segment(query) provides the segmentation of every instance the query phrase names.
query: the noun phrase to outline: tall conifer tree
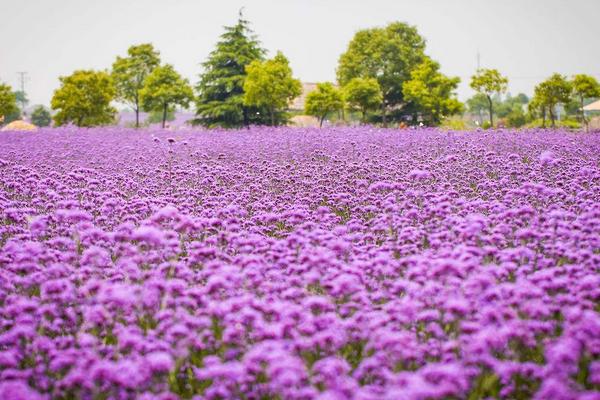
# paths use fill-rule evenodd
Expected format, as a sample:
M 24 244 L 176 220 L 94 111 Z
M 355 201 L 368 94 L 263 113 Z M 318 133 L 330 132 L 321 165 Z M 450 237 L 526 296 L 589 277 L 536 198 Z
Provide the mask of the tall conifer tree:
M 243 88 L 246 75 L 246 66 L 255 60 L 264 60 L 265 51 L 249 27 L 249 22 L 243 18 L 241 9 L 236 26 L 225 27 L 225 32 L 205 63 L 203 63 L 204 71 L 196 88 L 198 96 L 196 104 L 197 108 L 195 123 L 210 127 L 236 128 L 253 124 L 264 124 L 268 119 L 268 113 L 261 108 L 244 105 L 244 92 Z

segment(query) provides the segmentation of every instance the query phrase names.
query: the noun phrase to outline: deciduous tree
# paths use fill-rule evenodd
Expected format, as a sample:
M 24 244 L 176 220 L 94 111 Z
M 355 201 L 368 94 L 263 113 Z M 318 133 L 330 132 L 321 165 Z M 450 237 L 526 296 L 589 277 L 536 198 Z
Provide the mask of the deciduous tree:
M 588 75 L 582 74 L 578 74 L 573 77 L 572 84 L 573 93 L 579 102 L 581 117 L 582 122 L 588 131 L 588 122 L 585 116 L 585 113 L 583 109 L 585 99 L 589 98 L 593 98 L 600 97 L 600 85 L 597 80 L 593 77 Z
M 505 93 L 508 87 L 508 79 L 500 74 L 499 70 L 493 69 L 480 69 L 473 77 L 472 75 L 470 87 L 479 93 L 485 95 L 488 101 L 490 125 L 493 128 L 494 124 L 493 116 L 494 112 L 493 96 L 496 94 L 500 95 L 500 94 Z
M 29 103 L 29 100 L 25 91 L 17 90 L 15 93 L 17 103 L 20 105 L 20 111 L 24 113 L 26 108 Z
M 271 125 L 275 126 L 277 122 L 276 115 L 282 111 L 286 110 L 291 100 L 300 95 L 302 90 L 300 81 L 294 78 L 287 58 L 279 51 L 274 58 L 263 62 L 255 60 L 247 66 L 247 77 L 244 83 L 244 104 L 250 106 L 265 107 L 268 111 Z
M 2 83 L 0 83 L 0 124 L 6 121 L 6 117 L 10 115 L 19 111 L 16 101 L 16 97 L 10 86 Z
M 317 88 L 307 95 L 305 106 L 305 114 L 317 117 L 319 120 L 319 126 L 322 127 L 323 122 L 327 115 L 333 112 L 341 110 L 344 105 L 343 97 L 341 91 L 335 87 L 332 83 L 327 82 L 317 84 Z
M 68 76 L 60 77 L 61 87 L 55 91 L 51 103 L 52 110 L 58 110 L 54 117 L 55 124 L 59 126 L 70 123 L 83 127 L 89 127 L 99 125 L 108 124 L 114 121 L 116 110 L 110 104 L 116 93 L 110 74 L 102 71 L 84 70 L 78 70 Z
M 406 100 L 414 102 L 418 111 L 427 116 L 432 125 L 438 125 L 444 117 L 456 114 L 462 112 L 463 108 L 463 104 L 456 99 L 455 91 L 460 81 L 459 77 L 447 77 L 439 71 L 440 64 L 426 57 L 424 61 L 411 72 L 411 79 L 404 84 L 403 91 Z
M 350 109 L 361 112 L 361 122 L 365 124 L 367 117 L 367 113 L 380 107 L 383 100 L 383 97 L 379 83 L 375 78 L 362 78 L 358 77 L 350 80 L 343 88 L 344 97 Z
M 552 127 L 556 126 L 555 119 L 556 121 L 555 109 L 558 104 L 566 104 L 571 100 L 572 88 L 571 84 L 564 75 L 554 74 L 551 77 L 537 85 L 534 90 L 534 104 L 538 107 L 543 109 L 543 113 L 547 111 L 550 117 Z
M 162 127 L 164 128 L 167 120 L 169 108 L 175 106 L 188 107 L 193 98 L 193 91 L 187 79 L 182 78 L 174 69 L 172 65 L 168 64 L 155 68 L 151 74 L 146 79 L 145 84 L 140 93 L 141 103 L 145 111 L 162 111 Z
M 139 113 L 141 108 L 140 93 L 144 85 L 146 77 L 160 64 L 160 57 L 159 52 L 155 50 L 152 44 L 142 44 L 129 47 L 127 57 L 117 57 L 112 67 L 112 76 L 116 90 L 116 99 L 131 106 L 135 113 L 135 126 L 139 128 Z
M 382 28 L 374 28 L 358 31 L 350 42 L 346 51 L 340 56 L 337 71 L 337 78 L 340 85 L 344 86 L 354 78 L 376 78 L 382 91 L 381 114 L 383 125 L 387 124 L 387 115 L 390 110 L 401 108 L 405 103 L 403 89 L 403 83 L 410 79 L 410 72 L 424 60 L 425 41 L 415 27 L 401 22 L 394 22 Z
M 42 105 L 37 105 L 34 109 L 31 114 L 31 122 L 35 125 L 39 127 L 46 127 L 50 125 L 52 120 L 50 112 Z

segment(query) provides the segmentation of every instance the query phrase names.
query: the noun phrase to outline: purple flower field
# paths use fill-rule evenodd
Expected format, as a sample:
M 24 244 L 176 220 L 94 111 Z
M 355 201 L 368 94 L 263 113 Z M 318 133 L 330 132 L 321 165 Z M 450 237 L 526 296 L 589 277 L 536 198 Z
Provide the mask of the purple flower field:
M 600 399 L 600 135 L 545 131 L 447 132 L 432 130 L 399 131 L 367 128 L 315 130 L 258 128 L 247 131 L 136 131 L 117 128 L 65 129 L 24 133 L 10 132 L 0 135 L 0 399 L 8 399 L 376 399 Z

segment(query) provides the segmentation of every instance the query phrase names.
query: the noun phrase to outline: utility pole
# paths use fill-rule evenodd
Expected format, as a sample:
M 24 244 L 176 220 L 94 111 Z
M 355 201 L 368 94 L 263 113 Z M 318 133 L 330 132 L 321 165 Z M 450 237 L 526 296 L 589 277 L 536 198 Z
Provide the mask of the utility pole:
M 20 89 L 22 96 L 20 103 L 21 101 L 21 111 L 22 109 L 23 113 L 27 103 L 25 97 L 25 82 L 29 80 L 27 71 L 20 71 L 16 73 L 19 75 L 20 85 Z

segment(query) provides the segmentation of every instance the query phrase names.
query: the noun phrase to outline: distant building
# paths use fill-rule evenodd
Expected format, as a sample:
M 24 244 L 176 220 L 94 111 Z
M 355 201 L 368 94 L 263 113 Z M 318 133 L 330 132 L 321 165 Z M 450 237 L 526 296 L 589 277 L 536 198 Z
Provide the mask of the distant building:
M 598 100 L 596 101 L 591 103 L 583 107 L 583 110 L 586 112 L 600 111 L 600 100 Z

